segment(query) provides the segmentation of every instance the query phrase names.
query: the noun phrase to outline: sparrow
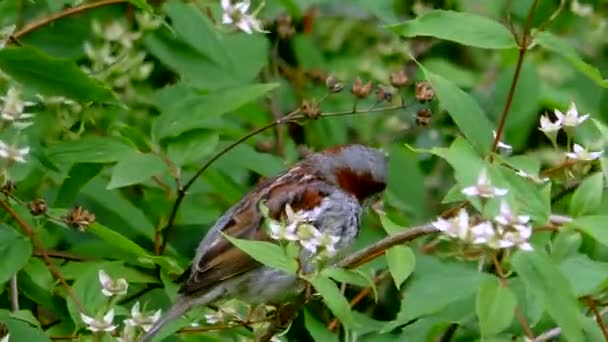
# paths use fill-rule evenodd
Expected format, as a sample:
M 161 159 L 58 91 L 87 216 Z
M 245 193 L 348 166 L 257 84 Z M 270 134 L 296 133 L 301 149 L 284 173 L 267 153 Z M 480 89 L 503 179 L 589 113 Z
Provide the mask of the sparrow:
M 242 239 L 272 241 L 264 227 L 265 218 L 260 208 L 260 202 L 267 206 L 269 218 L 279 220 L 287 215 L 286 210 L 306 218 L 310 224 L 320 232 L 329 234 L 337 240 L 334 246 L 337 255 L 347 250 L 358 235 L 364 203 L 385 189 L 387 178 L 387 155 L 382 150 L 358 145 L 341 145 L 310 155 L 279 175 L 261 182 L 223 215 L 217 221 L 200 243 L 190 267 L 180 278 L 183 282 L 176 301 L 156 323 L 140 338 L 139 342 L 149 342 L 169 322 L 181 316 L 194 307 L 209 305 L 221 300 L 235 298 L 250 304 L 261 304 L 274 305 L 283 303 L 303 292 L 306 284 L 297 277 L 261 264 L 229 242 L 223 234 Z M 305 269 L 312 253 L 304 248 L 300 251 L 300 262 Z

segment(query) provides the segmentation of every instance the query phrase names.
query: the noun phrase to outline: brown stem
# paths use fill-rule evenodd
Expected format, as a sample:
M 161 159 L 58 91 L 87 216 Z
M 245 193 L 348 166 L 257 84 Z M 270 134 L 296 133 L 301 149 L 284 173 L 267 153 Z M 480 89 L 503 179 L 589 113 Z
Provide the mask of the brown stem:
M 520 306 L 515 306 L 515 313 L 518 319 L 520 324 L 524 331 L 528 339 L 532 341 L 534 340 L 534 334 L 529 325 L 525 316 L 519 307 Z M 506 277 L 501 264 L 497 257 L 497 253 L 492 253 L 492 260 L 500 281 L 501 285 L 505 288 L 509 287 Z
M 18 286 L 17 275 L 16 273 L 11 276 L 10 281 L 10 289 L 11 307 L 11 311 L 15 312 L 19 310 L 20 305 L 19 307 Z
M 604 321 L 602 315 L 598 310 L 596 301 L 591 297 L 587 295 L 584 299 L 593 314 L 598 325 L 598 326 L 602 332 L 606 341 L 608 342 L 608 330 Z
M 518 42 L 519 46 L 519 52 L 516 67 L 503 110 L 499 120 L 499 123 L 496 132 L 496 136 L 494 139 L 491 149 L 492 152 L 496 152 L 499 143 L 502 137 L 509 112 L 514 96 L 523 64 L 524 58 L 528 48 L 530 36 L 530 31 L 535 11 L 538 4 L 538 0 L 534 0 L 533 4 L 532 4 L 525 22 L 523 30 L 522 41 Z
M 70 253 L 61 251 L 57 251 L 47 250 L 46 253 L 49 257 L 71 261 L 82 261 L 91 260 L 91 258 Z M 33 255 L 37 257 L 43 257 L 43 254 L 38 251 L 34 251 Z
M 24 219 L 19 216 L 19 214 L 12 209 L 9 204 L 2 199 L 0 199 L 0 205 L 18 224 L 28 236 L 33 243 L 37 252 L 41 255 L 51 273 L 59 280 L 69 296 L 82 313 L 87 313 L 84 307 L 75 295 L 65 279 L 59 270 L 54 264 L 44 248 L 43 244 L 34 231 Z
M 101 0 L 96 2 L 85 4 L 78 6 L 66 9 L 58 13 L 53 14 L 47 17 L 42 18 L 36 21 L 30 23 L 10 36 L 9 43 L 14 42 L 26 35 L 42 27 L 47 25 L 52 22 L 72 15 L 96 8 L 115 4 L 126 3 L 129 1 L 127 0 Z

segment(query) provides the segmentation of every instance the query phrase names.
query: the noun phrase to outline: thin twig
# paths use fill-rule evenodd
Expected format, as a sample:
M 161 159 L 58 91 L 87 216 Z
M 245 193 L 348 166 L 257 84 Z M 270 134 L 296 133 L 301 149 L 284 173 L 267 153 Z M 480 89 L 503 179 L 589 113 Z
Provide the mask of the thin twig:
M 556 327 L 542 333 L 534 339 L 534 342 L 540 342 L 549 341 L 554 339 L 560 336 L 562 331 L 560 327 Z M 608 314 L 608 307 L 606 307 L 599 311 L 600 318 L 601 317 L 602 317 L 607 314 Z M 593 318 L 596 319 L 597 316 Z
M 10 289 L 11 307 L 11 311 L 15 312 L 19 310 L 20 305 L 19 307 L 18 288 L 17 275 L 16 273 L 11 276 L 10 281 Z
M 496 130 L 496 134 L 491 149 L 492 152 L 496 152 L 499 143 L 502 137 L 509 112 L 514 96 L 523 64 L 524 58 L 529 46 L 530 33 L 532 22 L 536 8 L 538 4 L 538 0 L 534 0 L 534 1 L 529 10 L 523 29 L 522 41 L 518 42 L 519 46 L 519 52 L 516 66 L 512 81 L 508 93 L 507 98 L 500 117 L 498 126 Z
M 71 298 L 82 313 L 87 313 L 84 307 L 76 296 L 67 282 L 57 267 L 56 267 L 44 248 L 43 244 L 28 223 L 19 216 L 19 214 L 12 209 L 9 204 L 2 199 L 0 199 L 0 204 L 4 209 L 23 229 L 33 243 L 37 252 L 41 255 L 51 273 L 58 279 L 66 291 L 69 297 Z
M 46 250 L 47 257 L 48 256 L 52 258 L 61 259 L 69 261 L 84 261 L 91 260 L 91 258 L 90 257 L 78 255 L 66 252 L 60 251 Z M 37 257 L 43 257 L 43 254 L 38 251 L 33 251 L 33 255 Z
M 591 297 L 587 296 L 583 299 L 585 300 L 587 305 L 590 309 L 593 314 L 598 326 L 602 332 L 606 341 L 608 342 L 608 330 L 605 323 L 604 322 L 602 315 L 598 310 L 596 301 Z
M 40 19 L 36 21 L 30 23 L 16 32 L 11 35 L 9 42 L 14 42 L 26 35 L 57 20 L 79 13 L 84 12 L 88 10 L 96 8 L 115 4 L 126 3 L 129 1 L 127 0 L 101 0 L 96 2 L 85 4 L 78 6 L 66 9 L 58 13 Z
M 519 306 L 515 306 L 515 313 L 528 339 L 534 340 L 534 334 L 531 328 Z M 492 253 L 492 259 L 495 269 L 498 274 L 501 285 L 505 288 L 509 287 L 505 274 L 503 270 L 500 262 L 497 257 L 496 253 Z

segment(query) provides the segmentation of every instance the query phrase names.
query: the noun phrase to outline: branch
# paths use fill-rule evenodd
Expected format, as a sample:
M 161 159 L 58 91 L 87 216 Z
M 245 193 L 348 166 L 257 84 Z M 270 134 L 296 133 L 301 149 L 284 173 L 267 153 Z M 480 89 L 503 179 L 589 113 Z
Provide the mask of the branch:
M 96 2 L 86 4 L 66 9 L 60 12 L 30 23 L 10 36 L 8 43 L 14 42 L 12 43 L 18 42 L 18 39 L 40 28 L 49 24 L 54 21 L 79 13 L 96 8 L 115 4 L 128 3 L 128 0 L 101 0 Z
M 66 291 L 69 297 L 71 298 L 82 313 L 87 313 L 84 307 L 75 295 L 65 279 L 57 267 L 53 263 L 46 251 L 41 241 L 27 222 L 20 217 L 18 213 L 13 210 L 8 203 L 1 199 L 0 200 L 0 205 L 18 224 L 28 236 L 35 246 L 37 252 L 41 255 L 50 271 L 60 282 Z
M 602 317 L 602 315 L 598 310 L 596 301 L 595 301 L 592 297 L 588 296 L 584 298 L 587 304 L 591 311 L 594 315 L 594 319 L 595 319 L 606 341 L 608 342 L 608 330 L 606 326 Z

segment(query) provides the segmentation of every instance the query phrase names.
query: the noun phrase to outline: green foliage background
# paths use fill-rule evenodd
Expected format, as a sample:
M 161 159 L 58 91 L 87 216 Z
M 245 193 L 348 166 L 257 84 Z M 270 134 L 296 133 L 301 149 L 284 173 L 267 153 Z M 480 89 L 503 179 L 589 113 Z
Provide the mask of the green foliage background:
M 570 141 L 560 134 L 556 150 L 538 129 L 540 114 L 566 109 L 573 100 L 580 113 L 592 116 L 577 128 L 574 141 L 595 151 L 604 149 L 608 138 L 608 79 L 608 8 L 604 0 L 581 2 L 592 7 L 591 14 L 574 13 L 571 1 L 540 0 L 530 22 L 531 40 L 511 102 L 502 140 L 513 146 L 512 156 L 496 154 L 492 164 L 488 158 L 493 134 L 505 107 L 520 53 L 507 22 L 521 39 L 533 0 L 359 1 L 268 0 L 258 15 L 270 33 L 244 34 L 222 24 L 219 1 L 120 1 L 45 22 L 29 32 L 28 27 L 82 2 L 69 0 L 5 0 L 0 3 L 0 28 L 16 25 L 15 39 L 0 51 L 0 94 L 18 83 L 26 100 L 35 102 L 25 112 L 34 113 L 31 126 L 17 132 L 3 123 L 0 141 L 30 147 L 26 163 L 2 164 L 3 182 L 12 181 L 18 186 L 11 196 L 1 195 L 15 214 L 0 210 L 0 319 L 10 331 L 12 341 L 48 341 L 51 337 L 83 335 L 82 340 L 111 337 L 90 337 L 79 315 L 79 308 L 40 257 L 40 252 L 15 215 L 32 229 L 90 316 L 103 312 L 108 307 L 96 275 L 100 268 L 129 282 L 128 294 L 110 302 L 120 322 L 137 300 L 149 311 L 167 308 L 177 290 L 172 281 L 187 265 L 198 243 L 212 223 L 260 179 L 278 173 L 306 153 L 339 144 L 356 143 L 383 147 L 390 153 L 389 184 L 383 198 L 383 215 L 369 209 L 355 249 L 361 249 L 387 236 L 434 220 L 439 214 L 466 199 L 459 190 L 475 182 L 480 169 L 486 166 L 496 184 L 510 189 L 509 201 L 534 220 L 533 253 L 507 251 L 502 259 L 509 285 L 504 287 L 487 251 L 470 256 L 460 243 L 427 235 L 406 246 L 397 246 L 353 272 L 330 271 L 312 282 L 325 300 L 307 304 L 282 340 L 311 340 L 506 341 L 526 335 L 518 316 L 522 316 L 536 336 L 559 325 L 562 339 L 572 341 L 598 341 L 604 338 L 591 309 L 604 310 L 608 297 L 608 197 L 604 198 L 608 159 L 559 169 Z M 156 253 L 178 192 L 207 160 L 238 139 L 299 107 L 303 100 L 322 99 L 327 92 L 323 75 L 332 74 L 344 82 L 345 90 L 321 102 L 321 113 L 350 110 L 355 102 L 349 90 L 356 77 L 387 85 L 391 73 L 401 68 L 410 75 L 410 84 L 399 91 L 405 102 L 404 108 L 355 115 L 324 117 L 269 129 L 248 139 L 211 165 L 186 193 L 164 254 Z M 429 126 L 416 125 L 416 112 L 423 106 L 414 99 L 414 82 L 427 80 L 438 96 L 429 106 L 433 112 Z M 125 29 L 111 45 L 118 57 L 111 64 L 87 54 L 86 43 L 99 50 L 108 41 L 94 29 L 115 24 Z M 171 340 L 200 341 L 251 338 L 251 331 L 243 327 L 193 334 L 176 334 Z M 57 219 L 78 205 L 95 214 L 96 222 L 80 231 Z M 550 184 L 539 185 L 514 175 L 514 168 L 533 174 L 559 166 Z M 287 39 L 279 39 L 276 19 L 289 14 L 296 32 Z M 41 198 L 49 205 L 48 216 L 33 216 L 24 203 Z M 374 96 L 357 102 L 358 108 L 399 107 L 399 95 L 389 103 L 377 104 Z M 16 276 L 20 309 L 12 312 L 9 280 Z M 344 304 L 371 284 L 374 290 L 351 310 Z M 493 217 L 498 207 L 470 201 L 483 217 Z M 551 214 L 567 215 L 575 220 L 557 227 L 549 219 Z M 159 21 L 157 27 L 146 27 L 139 17 L 146 13 Z M 204 322 L 201 308 L 181 323 Z M 343 323 L 331 333 L 326 327 L 336 315 Z M 341 296 L 330 278 L 349 285 Z

